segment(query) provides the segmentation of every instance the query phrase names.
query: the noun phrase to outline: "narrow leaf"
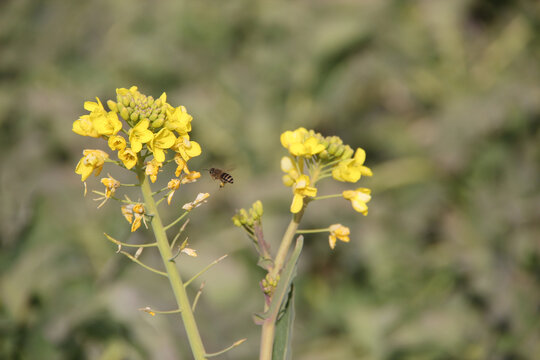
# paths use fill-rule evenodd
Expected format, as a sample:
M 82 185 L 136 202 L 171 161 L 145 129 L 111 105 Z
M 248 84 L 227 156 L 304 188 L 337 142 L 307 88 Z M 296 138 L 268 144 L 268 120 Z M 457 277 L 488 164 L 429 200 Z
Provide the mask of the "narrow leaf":
M 294 285 L 291 284 L 289 293 L 284 305 L 284 307 L 276 323 L 275 336 L 272 355 L 272 360 L 290 360 L 292 352 L 291 347 L 293 324 L 295 315 L 294 306 Z

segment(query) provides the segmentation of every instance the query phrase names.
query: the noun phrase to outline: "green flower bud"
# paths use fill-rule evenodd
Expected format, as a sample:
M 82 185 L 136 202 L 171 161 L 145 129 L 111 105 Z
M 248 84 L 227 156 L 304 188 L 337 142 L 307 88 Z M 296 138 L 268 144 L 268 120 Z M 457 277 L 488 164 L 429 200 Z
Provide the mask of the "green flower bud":
M 256 213 L 259 218 L 262 217 L 263 213 L 263 205 L 261 201 L 259 200 L 257 200 L 253 205 L 254 212 Z
M 164 123 L 163 119 L 159 118 L 155 120 L 151 123 L 151 127 L 154 128 L 158 128 L 164 125 L 162 124 Z
M 233 224 L 238 227 L 242 227 L 242 224 L 240 220 L 237 215 L 236 215 L 232 217 Z
M 324 160 L 328 160 L 330 157 L 330 155 L 328 151 L 327 150 L 323 150 L 322 152 L 318 154 L 320 158 L 320 159 Z
M 338 149 L 338 145 L 334 143 L 331 142 L 327 149 L 328 153 L 334 156 L 335 156 L 336 153 Z
M 124 107 L 120 112 L 120 114 L 123 119 L 127 121 L 129 118 L 129 114 L 128 110 Z
M 130 106 L 130 99 L 127 97 L 123 97 L 121 100 L 124 106 L 126 107 Z
M 130 120 L 134 122 L 137 122 L 138 118 L 139 120 L 139 115 L 138 111 L 133 111 L 135 112 L 132 112 L 130 116 Z
M 354 154 L 354 150 L 348 145 L 346 145 L 343 154 L 341 156 L 342 159 L 348 159 L 352 158 L 353 154 Z
M 239 212 L 240 219 L 242 223 L 243 224 L 247 223 L 248 215 L 247 211 L 246 210 L 242 208 Z
M 344 153 L 345 149 L 345 147 L 343 146 L 338 146 L 338 147 L 334 154 L 336 156 L 334 157 L 339 157 Z

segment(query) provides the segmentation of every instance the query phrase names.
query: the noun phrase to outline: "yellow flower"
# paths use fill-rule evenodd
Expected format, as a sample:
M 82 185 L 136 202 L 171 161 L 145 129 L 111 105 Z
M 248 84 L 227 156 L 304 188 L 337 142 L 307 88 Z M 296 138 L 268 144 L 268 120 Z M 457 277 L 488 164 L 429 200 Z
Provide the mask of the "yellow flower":
M 293 185 L 293 191 L 294 195 L 290 210 L 293 213 L 298 213 L 302 209 L 303 205 L 303 200 L 306 196 L 310 197 L 314 197 L 317 193 L 317 188 L 309 186 L 311 181 L 307 175 L 300 175 Z
M 173 133 L 169 130 L 164 128 L 159 131 L 148 144 L 148 148 L 152 151 L 155 159 L 159 162 L 165 161 L 165 151 L 163 150 L 170 148 L 175 144 L 176 138 Z
M 170 106 L 167 110 L 167 120 L 164 126 L 168 129 L 176 132 L 180 135 L 187 135 L 187 133 L 191 131 L 191 126 L 192 116 L 188 114 L 186 109 L 183 105 L 176 108 Z
M 168 183 L 167 187 L 168 187 L 169 190 L 171 190 L 167 197 L 167 201 L 170 206 L 170 203 L 175 191 L 179 188 L 180 184 L 181 184 L 179 179 L 171 179 Z
M 280 139 L 282 146 L 286 148 L 287 149 L 289 149 L 291 145 L 299 143 L 302 143 L 306 135 L 308 135 L 308 131 L 304 128 L 302 127 L 292 131 L 285 131 L 285 132 L 281 134 Z
M 111 196 L 113 196 L 117 188 L 121 186 L 120 182 L 115 179 L 114 179 L 109 173 L 107 178 L 103 178 L 102 177 L 101 182 L 106 188 L 105 196 L 95 199 L 96 200 L 104 200 L 98 205 L 98 209 L 102 207 L 107 201 Z
M 146 165 L 145 174 L 149 176 L 152 183 L 156 182 L 158 172 L 162 166 L 162 163 L 157 161 L 155 158 L 150 161 L 146 163 Z
M 108 144 L 112 151 L 113 150 L 124 150 L 126 147 L 126 141 L 123 137 L 118 135 L 113 135 L 115 136 L 110 136 L 108 140 Z
M 318 138 L 314 136 L 310 136 L 310 132 L 309 132 L 304 128 L 300 128 L 294 131 L 287 131 L 282 134 L 280 138 L 281 142 L 284 147 L 288 149 L 291 155 L 309 157 L 317 154 L 325 150 L 325 146 L 322 144 Z
M 331 249 L 334 249 L 337 241 L 338 239 L 344 242 L 349 242 L 350 229 L 340 224 L 334 224 L 329 227 L 330 234 L 329 237 L 329 244 Z
M 200 172 L 194 171 L 193 171 L 184 175 L 181 181 L 182 184 L 185 184 L 195 182 L 198 178 L 202 177 L 201 176 Z
M 96 119 L 106 115 L 107 113 L 102 104 L 100 100 L 96 96 L 97 102 L 85 101 L 84 106 L 85 110 L 90 111 L 90 114 L 81 116 L 78 120 L 76 120 L 73 124 L 72 130 L 76 133 L 83 136 L 99 137 L 102 134 L 98 131 L 95 126 L 95 121 Z
M 309 157 L 317 154 L 325 150 L 325 146 L 319 142 L 317 138 L 312 136 L 308 138 L 304 141 L 300 143 L 295 143 L 290 145 L 289 150 L 292 155 L 296 156 L 300 156 Z
M 199 193 L 194 201 L 185 204 L 181 207 L 185 210 L 190 211 L 195 208 L 206 202 L 206 199 L 211 195 L 208 193 Z
M 172 149 L 176 152 L 187 162 L 188 160 L 201 154 L 202 151 L 200 145 L 194 141 L 190 141 L 188 135 L 184 135 L 177 138 L 174 145 L 173 144 Z
M 144 205 L 140 203 L 135 204 L 131 204 L 125 205 L 121 207 L 122 214 L 131 225 L 131 232 L 136 231 L 141 225 L 141 221 L 144 221 L 144 216 L 145 212 Z M 145 225 L 146 227 L 146 222 Z
M 152 131 L 148 130 L 149 123 L 149 119 L 143 119 L 136 124 L 133 128 L 129 130 L 129 139 L 133 152 L 137 153 L 141 151 L 143 142 L 144 144 L 152 140 L 154 136 Z
M 372 176 L 372 172 L 367 166 L 363 166 L 366 156 L 365 150 L 358 148 L 355 153 L 354 158 L 350 159 L 343 160 L 332 170 L 332 174 L 333 178 L 339 181 L 356 183 L 360 179 L 362 175 L 367 176 Z
M 183 171 L 187 174 L 189 174 L 189 170 L 186 162 L 179 153 L 177 153 L 174 158 L 174 160 L 178 166 L 177 167 L 175 172 L 175 176 L 178 177 L 180 177 L 181 172 Z
M 100 136 L 99 134 L 94 127 L 93 124 L 92 120 L 89 115 L 82 115 L 78 120 L 74 121 L 72 128 L 72 131 L 82 136 L 88 136 L 92 137 L 97 138 Z
M 364 215 L 368 215 L 368 207 L 366 203 L 371 200 L 371 190 L 366 188 L 358 188 L 355 190 L 347 190 L 342 193 L 344 198 L 351 201 L 354 210 Z
M 122 129 L 122 124 L 118 117 L 117 113 L 110 111 L 112 112 L 106 112 L 96 117 L 93 121 L 93 125 L 96 130 L 100 135 L 104 135 L 108 136 L 115 135 Z
M 137 163 L 138 159 L 137 154 L 130 148 L 125 148 L 124 150 L 120 150 L 118 153 L 118 157 L 123 163 L 126 168 L 129 169 L 133 168 Z
M 98 176 L 102 170 L 105 160 L 108 159 L 109 155 L 103 151 L 99 150 L 94 150 L 88 149 L 83 151 L 83 156 L 76 166 L 75 173 L 81 175 L 81 181 L 85 181 L 90 175 L 94 171 L 95 176 Z
M 105 193 L 106 198 L 109 198 L 115 193 L 116 189 L 120 187 L 120 182 L 112 177 L 109 173 L 107 178 L 103 178 L 102 177 L 101 182 L 106 188 L 106 195 Z

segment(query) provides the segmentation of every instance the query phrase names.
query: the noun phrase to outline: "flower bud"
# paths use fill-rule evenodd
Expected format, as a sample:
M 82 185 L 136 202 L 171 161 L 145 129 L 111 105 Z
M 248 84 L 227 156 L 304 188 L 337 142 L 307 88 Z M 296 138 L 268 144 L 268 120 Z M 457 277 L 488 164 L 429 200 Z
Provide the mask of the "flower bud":
M 232 217 L 233 224 L 238 227 L 242 227 L 242 224 L 239 218 L 238 219 L 238 215 L 236 215 Z
M 120 112 L 120 114 L 123 119 L 127 121 L 129 118 L 129 114 L 128 110 L 124 107 Z
M 291 187 L 295 182 L 293 178 L 290 175 L 286 174 L 287 175 L 283 175 L 282 180 L 285 186 Z
M 343 154 L 341 156 L 342 159 L 347 159 L 351 158 L 354 153 L 354 150 L 348 145 L 346 145 Z
M 154 128 L 158 128 L 164 125 L 162 124 L 164 123 L 163 119 L 159 118 L 155 120 L 151 123 L 151 127 Z
M 334 156 L 337 157 L 341 157 L 341 156 L 344 152 L 345 151 L 345 147 L 341 145 L 339 146 L 338 146 L 336 151 L 334 152 Z
M 330 157 L 329 151 L 325 150 L 320 153 L 319 154 L 320 159 L 324 160 L 328 160 Z
M 338 149 L 338 145 L 334 143 L 331 142 L 327 149 L 328 153 L 334 156 L 335 156 L 335 154 Z
M 253 204 L 253 208 L 255 212 L 259 218 L 262 217 L 263 213 L 263 205 L 261 201 L 259 200 L 258 200 Z
M 110 100 L 109 101 L 108 99 L 107 104 L 110 110 L 114 112 L 118 112 L 118 108 L 116 103 L 114 101 Z
M 133 111 L 135 112 L 132 112 L 130 116 L 130 120 L 134 122 L 137 122 L 139 118 L 139 114 L 138 111 Z

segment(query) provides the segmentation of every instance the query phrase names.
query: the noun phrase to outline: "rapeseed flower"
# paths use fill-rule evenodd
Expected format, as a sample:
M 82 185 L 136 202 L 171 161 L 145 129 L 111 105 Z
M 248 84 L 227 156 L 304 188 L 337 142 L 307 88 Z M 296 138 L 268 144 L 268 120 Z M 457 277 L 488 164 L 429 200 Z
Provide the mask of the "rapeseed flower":
M 330 234 L 329 237 L 329 244 L 331 249 L 334 249 L 336 244 L 337 240 L 340 240 L 344 242 L 349 242 L 350 229 L 340 224 L 334 224 L 329 227 Z
M 354 210 L 364 215 L 368 215 L 368 207 L 366 203 L 371 200 L 371 190 L 366 188 L 358 188 L 355 190 L 347 190 L 342 193 L 344 198 L 351 201 L 352 207 L 353 205 Z
M 102 170 L 105 160 L 109 158 L 109 155 L 103 151 L 99 150 L 94 150 L 88 149 L 83 151 L 83 157 L 76 166 L 75 173 L 81 175 L 81 181 L 85 181 L 94 171 L 95 176 L 98 176 Z

